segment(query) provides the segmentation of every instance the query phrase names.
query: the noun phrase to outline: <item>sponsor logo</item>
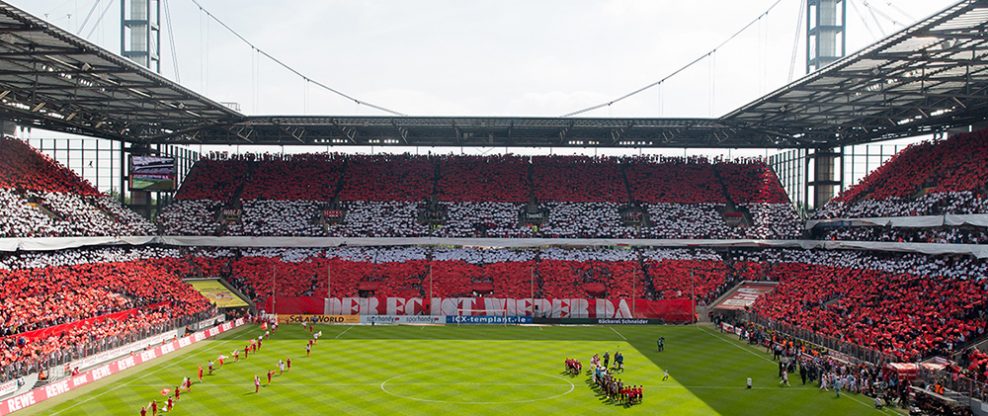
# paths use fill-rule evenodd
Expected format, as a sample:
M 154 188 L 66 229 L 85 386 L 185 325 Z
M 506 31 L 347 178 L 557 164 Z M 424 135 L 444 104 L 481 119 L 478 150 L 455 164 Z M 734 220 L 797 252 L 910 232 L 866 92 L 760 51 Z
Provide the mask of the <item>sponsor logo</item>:
M 30 392 L 10 399 L 7 403 L 9 411 L 13 412 L 27 407 L 36 404 L 36 401 L 34 396 L 34 392 Z
M 73 378 L 72 380 L 72 384 L 75 388 L 76 387 L 86 384 L 89 382 L 89 376 L 84 374 Z
M 122 371 L 128 368 L 132 367 L 136 365 L 136 363 L 133 357 L 128 357 L 117 362 L 118 371 Z
M 140 353 L 141 361 L 143 362 L 151 360 L 157 357 L 156 351 L 152 350 L 147 350 L 149 351 L 144 351 Z
M 446 323 L 451 324 L 529 324 L 533 322 L 532 317 L 518 316 L 446 316 Z
M 94 369 L 91 373 L 94 380 L 98 380 L 112 374 L 110 367 L 107 365 Z
M 629 325 L 646 325 L 650 323 L 648 319 L 598 319 L 597 322 L 599 324 L 606 324 Z
M 377 323 L 400 324 L 437 324 L 446 323 L 446 318 L 443 316 L 421 315 L 361 315 L 360 319 L 362 323 Z
M 15 392 L 17 388 L 16 380 L 12 380 L 5 383 L 0 384 L 0 397 Z
M 279 323 L 293 323 L 312 322 L 324 324 L 355 324 L 360 323 L 360 315 L 317 315 L 297 314 L 285 315 L 279 314 L 278 319 Z
M 45 387 L 46 398 L 51 398 L 61 394 L 69 391 L 68 380 L 64 381 L 61 381 Z

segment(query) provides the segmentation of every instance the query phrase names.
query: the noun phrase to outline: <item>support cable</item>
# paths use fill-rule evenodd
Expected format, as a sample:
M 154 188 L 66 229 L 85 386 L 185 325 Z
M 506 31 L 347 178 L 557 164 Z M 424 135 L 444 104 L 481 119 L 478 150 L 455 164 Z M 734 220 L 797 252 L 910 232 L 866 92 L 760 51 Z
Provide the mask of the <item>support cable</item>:
M 174 31 L 172 25 L 172 21 L 169 4 L 168 0 L 163 0 L 167 30 L 168 30 L 169 43 L 176 80 L 179 83 L 181 83 L 180 68 L 177 55 L 177 45 L 174 39 Z
M 87 24 L 97 9 L 101 0 L 96 0 L 92 6 L 84 19 L 82 23 L 77 29 L 76 35 L 80 35 Z
M 197 6 L 201 12 L 216 22 L 236 37 L 260 54 L 292 73 L 298 76 L 304 80 L 332 93 L 351 101 L 358 105 L 366 106 L 387 113 L 398 116 L 406 116 L 403 113 L 359 99 L 311 78 L 292 67 L 250 42 L 246 38 L 219 19 L 202 6 L 197 0 L 190 0 Z
M 789 70 L 789 74 L 787 82 L 791 82 L 794 78 L 796 62 L 800 37 L 802 31 L 802 27 L 804 14 L 807 4 L 807 0 L 802 0 L 800 4 L 797 20 L 797 25 L 794 37 Z
M 103 10 L 90 30 L 86 35 L 86 39 L 90 39 L 101 23 L 107 12 L 113 7 L 114 1 L 110 0 L 107 5 Z
M 770 13 L 782 0 L 776 0 L 767 10 L 748 23 L 712 49 L 687 63 L 687 64 L 677 69 L 668 75 L 654 82 L 611 100 L 562 115 L 561 117 L 570 117 L 574 116 L 605 107 L 609 107 L 617 103 L 661 84 L 701 61 L 711 56 L 720 48 L 724 46 Z

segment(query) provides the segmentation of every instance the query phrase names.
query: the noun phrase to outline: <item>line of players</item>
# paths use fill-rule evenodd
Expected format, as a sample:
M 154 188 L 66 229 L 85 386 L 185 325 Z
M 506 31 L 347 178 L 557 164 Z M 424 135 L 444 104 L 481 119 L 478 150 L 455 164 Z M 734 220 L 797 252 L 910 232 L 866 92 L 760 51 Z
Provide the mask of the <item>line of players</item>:
M 181 383 L 172 390 L 166 388 L 161 391 L 162 395 L 168 396 L 167 400 L 163 403 L 160 409 L 157 400 L 152 400 L 147 406 L 143 406 L 140 411 L 140 416 L 147 416 L 149 412 L 153 416 L 157 415 L 159 410 L 164 413 L 172 410 L 181 396 L 183 389 L 187 393 L 192 391 L 192 380 L 188 377 L 184 377 Z M 264 340 L 269 339 L 273 331 L 277 331 L 278 325 L 276 321 L 261 323 L 261 329 L 266 332 L 255 339 L 251 339 L 243 349 L 245 361 L 252 352 L 255 354 L 262 348 Z M 216 360 L 219 365 L 215 366 L 211 359 L 207 364 L 208 374 L 211 375 L 225 364 L 227 356 L 221 354 Z M 277 365 L 277 374 L 281 375 L 290 370 L 292 365 L 291 357 L 279 361 Z M 310 356 L 312 347 L 322 334 L 322 331 L 313 334 L 306 347 L 306 355 Z M 203 365 L 198 365 L 197 374 L 199 383 L 203 383 L 204 371 Z M 254 375 L 255 394 L 259 392 L 261 383 L 259 377 Z M 235 363 L 240 361 L 240 349 L 234 350 L 231 354 Z M 267 371 L 268 384 L 270 385 L 276 370 Z M 313 332 L 310 325 L 310 332 Z
M 310 357 L 312 347 L 317 343 L 322 334 L 322 331 L 314 332 L 314 324 L 307 325 L 307 323 L 303 322 L 302 326 L 308 330 L 312 335 L 306 346 L 306 356 Z M 286 361 L 279 360 L 278 365 L 278 376 L 282 375 L 286 370 L 286 363 L 287 365 L 287 370 L 291 370 L 291 359 L 287 357 Z M 260 393 L 261 381 L 259 376 L 255 374 L 253 380 L 255 388 L 255 394 Z M 267 386 L 272 383 L 275 370 L 269 370 L 267 373 Z M 273 323 L 276 330 L 277 323 Z

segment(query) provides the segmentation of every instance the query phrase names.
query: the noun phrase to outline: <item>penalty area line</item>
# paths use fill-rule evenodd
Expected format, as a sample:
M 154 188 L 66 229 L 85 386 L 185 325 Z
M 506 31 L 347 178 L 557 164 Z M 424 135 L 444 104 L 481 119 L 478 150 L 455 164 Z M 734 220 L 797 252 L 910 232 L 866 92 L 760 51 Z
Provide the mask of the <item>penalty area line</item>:
M 768 362 L 775 363 L 775 361 L 766 357 L 761 354 L 729 340 L 717 333 L 712 332 L 703 327 L 699 327 L 700 331 L 705 333 L 716 339 L 733 346 Z M 852 395 L 844 395 L 848 398 L 867 407 L 872 407 L 872 405 Z M 899 414 L 899 412 L 895 412 L 895 414 Z
M 612 327 L 607 327 L 610 329 L 616 334 L 621 337 L 624 341 L 628 341 L 628 339 L 622 334 Z
M 334 339 L 338 339 L 354 327 L 355 326 L 350 326 L 345 329 L 345 330 L 341 332 L 336 336 L 335 335 Z

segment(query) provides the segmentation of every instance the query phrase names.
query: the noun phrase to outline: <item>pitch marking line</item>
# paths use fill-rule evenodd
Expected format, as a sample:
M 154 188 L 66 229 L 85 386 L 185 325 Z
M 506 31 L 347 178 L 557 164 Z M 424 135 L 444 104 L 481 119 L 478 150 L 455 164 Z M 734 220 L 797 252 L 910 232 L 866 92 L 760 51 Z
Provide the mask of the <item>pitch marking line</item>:
M 133 386 L 133 384 L 125 383 L 121 384 L 108 390 L 90 397 L 86 399 L 73 404 L 66 408 L 50 414 L 57 415 L 98 398 L 104 395 L 125 387 Z M 167 363 L 163 361 L 156 367 L 138 376 L 138 379 L 147 378 L 159 370 L 171 368 L 181 364 L 179 363 L 181 356 L 170 357 L 175 361 Z M 190 349 L 185 351 L 185 353 L 212 351 L 217 348 L 222 344 L 207 346 L 204 339 L 201 349 Z M 158 358 L 166 358 L 166 355 Z M 120 381 L 116 379 L 115 383 Z M 160 384 L 152 385 L 159 386 Z M 140 367 L 133 367 L 136 369 Z M 119 376 L 119 374 L 113 376 Z M 84 388 L 90 386 L 84 386 Z
M 341 337 L 350 330 L 356 326 L 349 326 L 343 331 L 338 334 L 334 339 L 338 339 Z
M 763 360 L 773 363 L 775 363 L 775 361 L 764 356 L 734 342 L 728 340 L 716 333 L 710 331 L 705 327 L 699 327 L 701 331 L 717 339 L 758 357 Z M 853 395 L 845 394 L 844 396 L 869 408 L 873 407 L 873 405 L 859 399 Z M 896 414 L 900 414 L 899 412 L 892 410 Z
M 622 334 L 612 327 L 607 327 L 610 329 L 616 334 L 620 336 L 624 341 L 628 341 L 628 339 Z
M 699 327 L 701 331 L 720 341 L 728 344 L 742 350 L 763 360 L 770 362 L 775 363 L 775 361 L 770 359 L 759 353 L 755 352 L 736 343 L 727 340 L 715 333 L 709 331 L 704 327 Z

